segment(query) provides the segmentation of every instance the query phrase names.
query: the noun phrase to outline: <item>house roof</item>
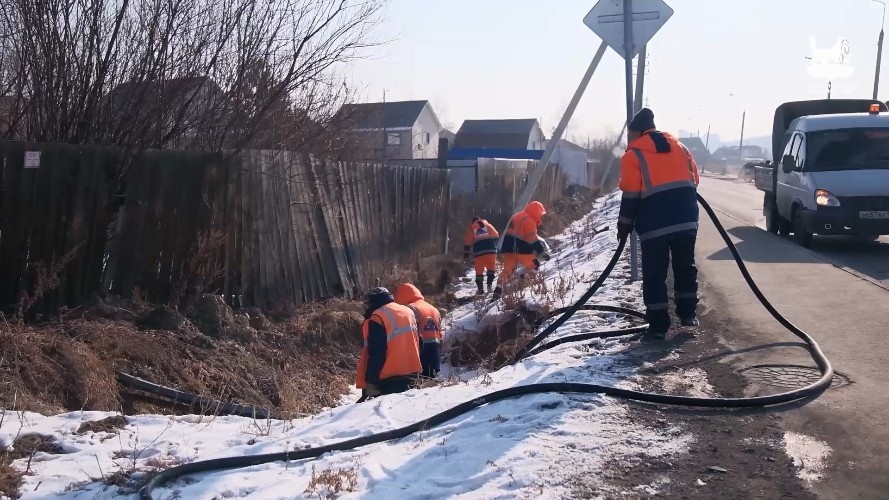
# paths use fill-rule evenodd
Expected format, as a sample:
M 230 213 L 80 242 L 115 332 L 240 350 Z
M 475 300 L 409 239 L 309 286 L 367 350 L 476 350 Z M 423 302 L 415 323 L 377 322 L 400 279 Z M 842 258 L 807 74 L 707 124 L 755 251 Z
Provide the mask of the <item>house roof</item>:
M 685 137 L 683 138 L 678 138 L 679 142 L 686 146 L 688 149 L 693 151 L 698 150 L 702 151 L 707 149 L 703 141 L 698 137 Z
M 523 134 L 528 136 L 538 124 L 537 119 L 502 119 L 498 120 L 465 120 L 456 134 Z
M 353 128 L 360 129 L 403 128 L 408 128 L 414 125 L 425 107 L 430 103 L 426 100 L 406 101 L 346 104 L 339 110 L 338 115 L 346 117 L 354 123 Z
M 113 98 L 119 98 L 136 97 L 151 92 L 160 92 L 160 96 L 163 102 L 167 102 L 187 96 L 206 83 L 209 83 L 219 89 L 218 85 L 208 76 L 190 77 L 150 81 L 126 82 L 119 85 L 112 90 L 109 95 Z
M 507 119 L 503 120 L 468 120 L 464 121 L 455 137 L 455 148 L 489 148 L 512 149 L 527 149 L 531 133 L 539 126 L 536 119 Z

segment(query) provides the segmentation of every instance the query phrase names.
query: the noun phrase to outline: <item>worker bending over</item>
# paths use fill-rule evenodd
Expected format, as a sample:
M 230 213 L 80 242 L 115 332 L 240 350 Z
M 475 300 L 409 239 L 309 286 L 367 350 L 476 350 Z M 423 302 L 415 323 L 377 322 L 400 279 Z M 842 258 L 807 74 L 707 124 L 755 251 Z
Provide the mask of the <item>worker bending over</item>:
M 471 251 L 476 274 L 477 294 L 482 296 L 485 292 L 483 285 L 486 271 L 487 275 L 487 291 L 490 292 L 496 275 L 496 258 L 497 250 L 496 246 L 500 236 L 498 232 L 488 221 L 475 216 L 465 234 L 464 243 L 464 259 L 468 259 Z
M 440 369 L 440 359 L 442 334 L 440 313 L 436 307 L 426 301 L 420 291 L 412 284 L 406 283 L 398 286 L 395 295 L 395 302 L 412 310 L 415 316 L 420 336 L 420 359 L 422 367 L 422 373 L 424 377 L 436 378 Z
M 643 295 L 649 327 L 648 336 L 664 339 L 671 325 L 666 282 L 671 256 L 674 280 L 676 313 L 683 326 L 695 326 L 699 324 L 696 314 L 698 286 L 694 252 L 698 225 L 698 210 L 696 192 L 699 181 L 698 170 L 691 153 L 671 135 L 655 130 L 653 111 L 643 107 L 628 124 L 628 147 L 621 161 L 620 188 L 623 192 L 618 223 L 618 237 L 625 239 L 635 228 L 641 241 L 643 285 Z
M 385 288 L 379 287 L 370 291 L 366 298 L 367 309 L 362 329 L 364 345 L 358 367 L 356 387 L 364 390 L 361 401 L 381 395 L 407 391 L 420 374 L 421 367 L 418 343 L 418 331 L 414 312 L 406 306 L 395 303 L 392 294 Z
M 501 251 L 503 258 L 503 268 L 499 276 L 498 285 L 494 292 L 493 296 L 496 300 L 502 293 L 502 288 L 519 265 L 529 271 L 536 271 L 542 262 L 549 260 L 550 256 L 538 235 L 537 229 L 546 213 L 544 206 L 538 201 L 532 201 L 521 211 L 517 213 L 511 218 L 503 240 Z

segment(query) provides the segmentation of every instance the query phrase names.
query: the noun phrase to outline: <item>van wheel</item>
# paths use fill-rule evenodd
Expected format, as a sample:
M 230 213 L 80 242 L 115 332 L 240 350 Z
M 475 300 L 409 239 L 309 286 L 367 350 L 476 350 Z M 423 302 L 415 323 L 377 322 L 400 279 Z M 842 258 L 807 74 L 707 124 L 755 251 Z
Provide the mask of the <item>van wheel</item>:
M 787 236 L 791 234 L 792 230 L 791 223 L 785 219 L 781 218 L 778 234 L 782 236 Z
M 768 232 L 775 234 L 779 234 L 782 224 L 783 220 L 780 216 L 773 202 L 767 202 L 766 215 L 766 227 Z
M 812 243 L 813 234 L 806 231 L 803 224 L 800 210 L 795 210 L 793 217 L 793 232 L 795 241 L 801 246 L 806 248 L 810 248 Z

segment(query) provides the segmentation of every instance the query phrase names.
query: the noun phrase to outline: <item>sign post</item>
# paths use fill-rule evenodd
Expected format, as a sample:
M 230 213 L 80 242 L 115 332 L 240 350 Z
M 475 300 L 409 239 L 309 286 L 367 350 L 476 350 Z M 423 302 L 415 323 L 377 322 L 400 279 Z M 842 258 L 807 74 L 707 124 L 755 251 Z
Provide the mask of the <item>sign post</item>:
M 627 123 L 631 120 L 634 114 L 634 102 L 632 68 L 632 60 L 673 14 L 673 10 L 662 0 L 600 0 L 584 18 L 584 23 L 606 43 L 625 59 L 625 80 Z M 630 237 L 630 251 L 631 279 L 635 281 L 638 277 L 638 238 L 635 230 Z M 640 55 L 640 68 L 644 65 Z M 641 72 L 637 77 L 642 78 Z

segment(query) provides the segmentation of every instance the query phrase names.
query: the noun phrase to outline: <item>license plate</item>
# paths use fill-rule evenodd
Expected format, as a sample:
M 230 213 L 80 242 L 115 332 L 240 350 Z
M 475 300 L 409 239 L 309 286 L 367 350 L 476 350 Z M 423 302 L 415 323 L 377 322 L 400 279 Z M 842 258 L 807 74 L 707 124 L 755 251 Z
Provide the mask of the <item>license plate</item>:
M 889 211 L 859 211 L 859 217 L 863 219 L 889 219 Z

